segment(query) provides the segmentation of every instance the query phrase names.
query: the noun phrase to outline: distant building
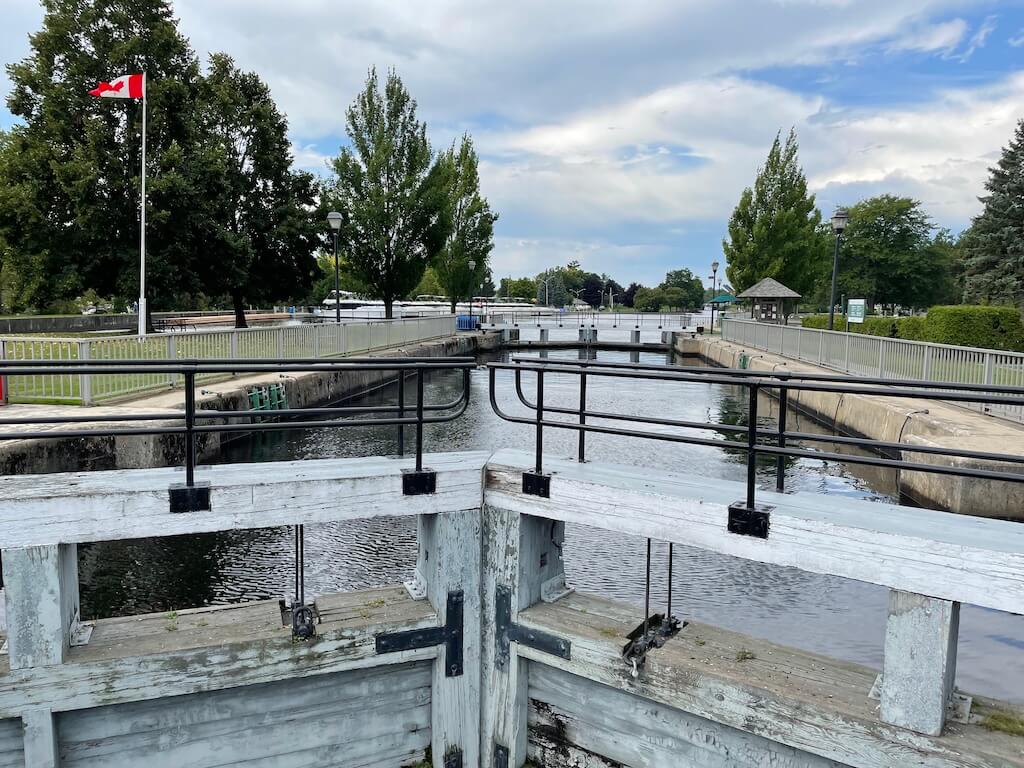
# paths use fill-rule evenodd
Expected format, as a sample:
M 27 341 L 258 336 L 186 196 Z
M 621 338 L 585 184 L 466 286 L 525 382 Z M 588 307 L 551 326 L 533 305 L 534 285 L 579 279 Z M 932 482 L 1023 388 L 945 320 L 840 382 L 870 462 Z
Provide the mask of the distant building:
M 800 299 L 801 295 L 772 278 L 764 278 L 755 285 L 739 294 L 737 298 L 751 300 L 751 318 L 761 322 L 781 324 L 785 322 L 785 300 L 790 299 Z

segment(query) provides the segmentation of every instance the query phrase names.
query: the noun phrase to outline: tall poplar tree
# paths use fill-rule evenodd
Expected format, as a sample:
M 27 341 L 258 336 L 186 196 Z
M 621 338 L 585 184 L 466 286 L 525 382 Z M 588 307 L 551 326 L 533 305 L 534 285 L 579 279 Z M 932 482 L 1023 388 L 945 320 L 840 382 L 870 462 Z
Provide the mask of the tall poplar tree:
M 442 155 L 441 162 L 445 168 L 450 225 L 444 246 L 433 261 L 433 270 L 448 296 L 453 314 L 459 299 L 471 297 L 489 272 L 488 261 L 494 246 L 493 235 L 494 224 L 498 217 L 490 208 L 488 201 L 480 193 L 478 158 L 469 135 L 464 135 L 457 151 L 454 146 Z
M 984 186 L 989 194 L 980 198 L 984 205 L 982 213 L 977 216 L 963 239 L 965 258 L 964 271 L 965 299 L 972 302 L 1009 303 L 1024 308 L 1024 119 L 1018 122 L 1014 136 L 1004 149 L 997 165 L 989 169 L 990 175 Z
M 375 70 L 370 71 L 364 88 L 345 113 L 351 147 L 344 147 L 333 163 L 335 178 L 327 200 L 345 216 L 338 238 L 352 272 L 385 302 L 385 317 L 392 317 L 393 301 L 414 289 L 428 265 L 443 247 L 450 226 L 444 163 L 434 163 L 424 124 L 416 118 L 416 103 L 395 72 L 389 72 L 382 93 Z
M 727 263 L 726 275 L 738 291 L 743 291 L 765 277 L 771 277 L 805 295 L 814 283 L 815 273 L 820 270 L 825 245 L 817 229 L 822 216 L 816 208 L 814 195 L 808 193 L 806 178 L 798 162 L 798 146 L 795 131 L 791 130 L 783 145 L 780 133 L 776 136 L 764 166 L 759 169 L 753 188 L 745 188 L 729 222 L 728 238 L 723 240 L 723 250 Z

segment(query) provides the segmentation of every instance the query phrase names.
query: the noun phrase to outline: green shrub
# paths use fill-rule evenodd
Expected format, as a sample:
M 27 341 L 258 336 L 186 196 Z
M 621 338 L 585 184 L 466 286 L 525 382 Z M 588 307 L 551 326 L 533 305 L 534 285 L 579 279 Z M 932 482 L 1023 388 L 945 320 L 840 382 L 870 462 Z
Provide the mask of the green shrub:
M 927 325 L 926 318 L 922 316 L 900 317 L 897 323 L 898 338 L 916 341 L 927 341 Z
M 802 318 L 802 327 L 806 328 L 821 329 L 826 329 L 828 322 L 828 316 L 823 314 L 812 315 Z M 845 316 L 836 316 L 835 321 L 838 326 L 841 323 L 845 324 Z
M 937 306 L 929 309 L 926 324 L 927 340 L 936 343 L 1014 351 L 1024 351 L 1024 327 L 1018 309 L 1007 307 L 969 305 Z

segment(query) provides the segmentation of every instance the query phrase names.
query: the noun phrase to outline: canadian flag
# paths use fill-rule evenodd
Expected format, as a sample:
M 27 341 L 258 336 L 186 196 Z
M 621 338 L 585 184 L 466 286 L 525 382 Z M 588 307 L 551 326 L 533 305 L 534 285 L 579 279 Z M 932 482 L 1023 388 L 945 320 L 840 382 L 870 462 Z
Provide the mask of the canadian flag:
M 145 97 L 145 74 L 131 74 L 119 77 L 109 82 L 100 82 L 97 87 L 89 92 L 91 96 L 106 98 L 140 99 Z

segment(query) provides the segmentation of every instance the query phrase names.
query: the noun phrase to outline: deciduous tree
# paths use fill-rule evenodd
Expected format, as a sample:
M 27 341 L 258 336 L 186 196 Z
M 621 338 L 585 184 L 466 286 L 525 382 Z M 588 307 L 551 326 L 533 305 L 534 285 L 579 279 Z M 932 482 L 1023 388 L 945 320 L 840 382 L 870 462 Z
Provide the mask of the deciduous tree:
M 327 198 L 347 215 L 338 236 L 356 273 L 385 303 L 385 317 L 392 317 L 393 301 L 414 288 L 426 268 L 443 247 L 450 225 L 444 163 L 434 163 L 424 124 L 416 116 L 417 105 L 395 72 L 389 72 L 382 92 L 375 69 L 370 71 L 364 88 L 346 112 L 346 124 L 351 146 L 344 147 L 333 163 L 335 178 Z
M 814 194 L 808 194 L 806 178 L 798 162 L 798 147 L 795 132 L 791 130 L 783 145 L 781 133 L 777 134 L 764 165 L 758 171 L 753 188 L 745 188 L 729 222 L 727 239 L 723 240 L 723 251 L 726 258 L 728 279 L 740 292 L 766 277 L 771 277 L 798 292 L 805 293 L 814 285 L 817 274 L 824 269 L 825 244 L 817 229 L 822 216 L 815 206 Z

